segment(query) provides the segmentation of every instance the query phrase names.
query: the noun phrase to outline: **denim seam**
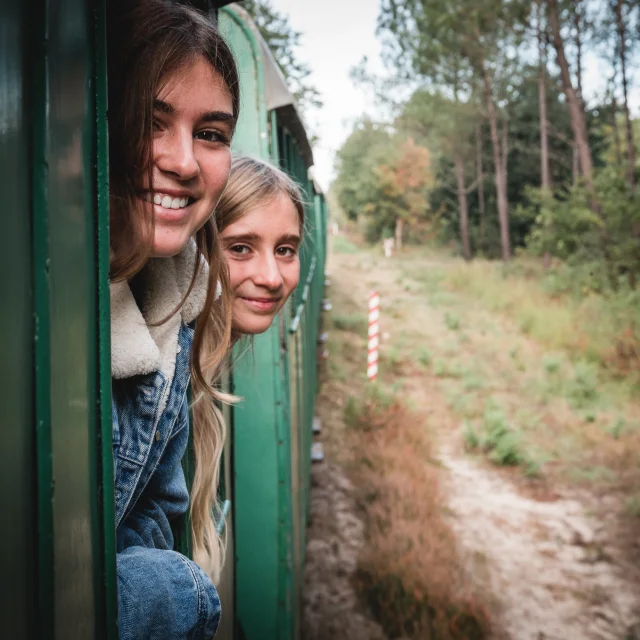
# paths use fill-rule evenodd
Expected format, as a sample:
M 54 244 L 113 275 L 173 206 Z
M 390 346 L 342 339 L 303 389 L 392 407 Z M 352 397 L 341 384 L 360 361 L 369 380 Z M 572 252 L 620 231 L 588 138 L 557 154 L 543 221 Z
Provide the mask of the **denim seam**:
M 202 634 L 205 621 L 203 601 L 204 600 L 204 596 L 202 587 L 193 566 L 193 563 L 184 556 L 178 553 L 180 559 L 188 568 L 196 585 L 198 598 L 196 635 L 195 638 L 199 638 Z
M 146 482 L 138 486 L 144 467 L 147 463 L 150 455 L 153 444 L 151 444 L 144 462 L 140 465 L 140 469 L 136 473 L 136 481 L 134 485 L 135 489 L 131 494 L 127 503 L 123 511 L 123 516 L 118 524 L 130 514 L 130 504 L 134 494 L 137 493 L 138 495 L 136 502 L 143 493 L 147 485 L 151 479 L 157 467 L 160 462 L 169 442 L 173 437 L 173 432 L 170 436 L 162 441 L 162 448 L 157 458 L 155 463 L 147 475 Z M 179 411 L 175 416 L 171 426 L 170 433 L 178 418 Z M 136 464 L 140 464 L 136 461 L 130 461 Z M 132 510 L 135 506 L 135 502 L 131 507 Z M 178 432 L 182 430 L 183 426 L 178 431 Z

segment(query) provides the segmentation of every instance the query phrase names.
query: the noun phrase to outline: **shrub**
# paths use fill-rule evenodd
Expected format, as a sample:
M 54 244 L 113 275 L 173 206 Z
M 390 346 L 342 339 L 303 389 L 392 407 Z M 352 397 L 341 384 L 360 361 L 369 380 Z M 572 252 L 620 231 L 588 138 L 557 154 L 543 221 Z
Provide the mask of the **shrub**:
M 368 331 L 368 321 L 367 316 L 363 313 L 356 312 L 354 313 L 334 313 L 331 317 L 334 328 L 343 331 L 347 331 L 366 336 Z

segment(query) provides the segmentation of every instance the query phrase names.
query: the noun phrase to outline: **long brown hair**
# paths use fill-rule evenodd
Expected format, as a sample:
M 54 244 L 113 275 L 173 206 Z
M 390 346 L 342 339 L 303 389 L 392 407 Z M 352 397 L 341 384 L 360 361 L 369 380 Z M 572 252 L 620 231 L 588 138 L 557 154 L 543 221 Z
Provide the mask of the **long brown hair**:
M 145 177 L 152 186 L 153 154 L 153 106 L 156 95 L 171 74 L 199 56 L 204 57 L 224 81 L 232 98 L 233 114 L 237 120 L 239 109 L 239 80 L 233 55 L 213 24 L 204 14 L 192 8 L 162 0 L 139 0 L 133 9 L 112 15 L 109 26 L 113 42 L 109 52 L 110 204 L 111 230 L 111 277 L 113 281 L 129 279 L 143 268 L 150 256 L 154 231 L 153 215 L 148 213 L 136 194 Z M 231 321 L 230 286 L 215 223 L 211 217 L 196 234 L 197 254 L 189 294 L 204 258 L 209 266 L 209 282 L 204 308 L 197 320 L 191 356 L 191 370 L 193 393 L 193 435 L 195 455 L 195 470 L 190 506 L 195 558 L 216 580 L 222 563 L 223 545 L 216 532 L 211 513 L 215 510 L 220 460 L 224 439 L 224 421 L 215 403 L 230 399 L 214 386 L 230 341 Z M 216 301 L 216 284 L 220 280 L 223 295 Z

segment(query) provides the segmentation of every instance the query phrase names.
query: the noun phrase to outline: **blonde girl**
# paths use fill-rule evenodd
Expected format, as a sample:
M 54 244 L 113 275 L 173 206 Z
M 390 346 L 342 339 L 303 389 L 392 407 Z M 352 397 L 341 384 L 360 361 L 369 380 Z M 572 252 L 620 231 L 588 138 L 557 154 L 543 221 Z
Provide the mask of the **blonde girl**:
M 266 331 L 298 284 L 300 272 L 299 250 L 303 235 L 304 217 L 304 205 L 299 187 L 286 173 L 266 162 L 251 157 L 237 157 L 233 160 L 228 185 L 219 203 L 215 218 L 228 266 L 233 300 L 233 340 L 243 335 L 254 335 Z

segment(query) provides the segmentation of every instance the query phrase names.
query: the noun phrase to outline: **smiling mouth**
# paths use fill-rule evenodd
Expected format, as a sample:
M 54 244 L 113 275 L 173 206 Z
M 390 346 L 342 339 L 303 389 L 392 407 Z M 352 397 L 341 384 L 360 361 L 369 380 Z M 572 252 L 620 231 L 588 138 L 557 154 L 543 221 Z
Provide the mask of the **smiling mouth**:
M 150 192 L 146 192 L 143 197 L 146 201 L 154 204 L 160 206 L 165 209 L 172 209 L 174 210 L 183 209 L 197 201 L 193 197 L 187 196 L 176 197 L 166 194 L 160 192 L 156 192 L 152 195 Z
M 273 299 L 259 298 L 254 298 L 242 297 L 242 299 L 254 309 L 260 311 L 270 311 L 280 303 L 280 298 Z

